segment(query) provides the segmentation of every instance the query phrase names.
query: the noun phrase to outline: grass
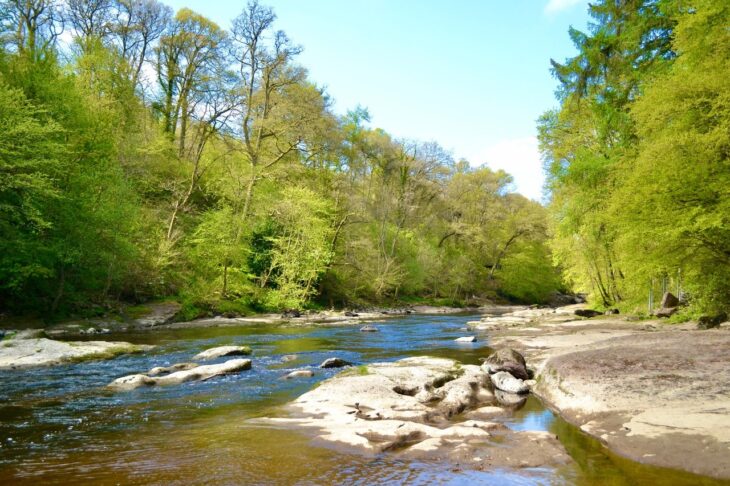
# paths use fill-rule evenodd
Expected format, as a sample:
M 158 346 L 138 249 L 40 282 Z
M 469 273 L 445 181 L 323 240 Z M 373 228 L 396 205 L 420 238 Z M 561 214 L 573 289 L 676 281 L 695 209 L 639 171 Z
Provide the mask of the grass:
M 337 376 L 366 376 L 371 374 L 370 370 L 369 370 L 367 365 L 359 365 L 357 366 L 349 367 Z
M 145 305 L 135 305 L 133 306 L 129 306 L 124 309 L 127 316 L 132 319 L 136 319 L 142 317 L 147 314 L 151 312 L 151 308 Z

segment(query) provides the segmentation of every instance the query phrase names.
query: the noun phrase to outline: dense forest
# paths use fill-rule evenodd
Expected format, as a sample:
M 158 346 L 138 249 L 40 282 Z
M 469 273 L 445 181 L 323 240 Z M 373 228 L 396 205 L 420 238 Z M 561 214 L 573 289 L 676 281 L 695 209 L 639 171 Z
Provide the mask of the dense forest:
M 723 0 L 605 0 L 589 6 L 593 21 L 588 33 L 571 29 L 570 34 L 579 54 L 563 63 L 553 62 L 554 73 L 559 81 L 560 108 L 544 113 L 539 122 L 539 135 L 551 196 L 551 248 L 568 281 L 576 288 L 589 289 L 595 304 L 645 311 L 649 292 L 678 291 L 690 305 L 688 313 L 717 312 L 730 309 L 730 2 Z
M 561 285 L 547 246 L 547 212 L 541 205 L 513 192 L 510 175 L 456 160 L 436 143 L 400 139 L 370 126 L 368 110 L 356 106 L 344 116 L 335 115 L 325 90 L 312 83 L 296 58 L 302 49 L 276 28 L 274 11 L 256 2 L 249 2 L 227 31 L 188 8 L 175 12 L 157 0 L 15 0 L 2 2 L 2 50 L 0 60 L 0 309 L 21 312 L 35 310 L 48 315 L 106 312 L 121 303 L 173 297 L 184 303 L 183 318 L 212 311 L 234 313 L 315 305 L 361 305 L 423 299 L 445 303 L 487 298 L 540 302 Z
M 123 304 L 173 297 L 184 304 L 181 319 L 213 312 L 234 313 L 313 306 L 354 306 L 425 299 L 442 304 L 502 300 L 543 303 L 557 290 L 587 291 L 594 306 L 645 310 L 648 291 L 677 287 L 696 313 L 730 306 L 730 5 L 722 0 L 600 0 L 589 8 L 594 21 L 587 32 L 569 31 L 579 54 L 552 67 L 559 84 L 557 109 L 546 112 L 537 123 L 548 181 L 546 207 L 513 192 L 511 175 L 455 159 L 436 143 L 403 139 L 370 126 L 368 110 L 356 106 L 342 117 L 336 114 L 325 90 L 312 82 L 296 58 L 302 49 L 276 28 L 274 11 L 254 1 L 247 4 L 228 31 L 187 8 L 176 12 L 156 0 L 2 0 L 0 10 L 0 310 L 55 315 L 106 313 Z

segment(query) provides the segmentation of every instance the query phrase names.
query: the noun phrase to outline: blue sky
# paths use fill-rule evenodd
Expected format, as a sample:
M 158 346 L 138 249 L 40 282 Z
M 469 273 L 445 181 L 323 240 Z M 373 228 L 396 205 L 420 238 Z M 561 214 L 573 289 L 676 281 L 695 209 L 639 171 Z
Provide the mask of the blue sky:
M 493 168 L 502 168 L 515 176 L 516 190 L 534 199 L 540 199 L 543 177 L 537 148 L 535 121 L 542 112 L 556 105 L 554 94 L 556 83 L 549 71 L 551 57 L 562 61 L 576 52 L 567 35 L 569 25 L 585 30 L 588 0 L 262 0 L 262 4 L 273 7 L 278 19 L 274 27 L 285 31 L 294 42 L 305 47 L 298 61 L 307 68 L 313 81 L 326 88 L 335 101 L 335 110 L 341 114 L 359 104 L 369 109 L 373 125 L 382 128 L 395 136 L 437 142 L 452 152 L 455 158 L 466 158 L 474 165 L 486 164 Z M 245 1 L 201 0 L 162 0 L 174 8 L 188 7 L 210 18 L 226 29 L 242 9 Z

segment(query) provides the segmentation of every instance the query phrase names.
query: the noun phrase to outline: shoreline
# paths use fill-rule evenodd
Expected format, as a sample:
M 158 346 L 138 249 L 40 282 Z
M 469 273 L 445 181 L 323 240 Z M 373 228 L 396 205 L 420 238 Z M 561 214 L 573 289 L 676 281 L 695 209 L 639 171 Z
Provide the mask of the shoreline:
M 619 456 L 644 464 L 678 470 L 720 480 L 730 479 L 730 392 L 730 322 L 712 330 L 696 330 L 696 323 L 670 324 L 657 320 L 631 321 L 619 316 L 603 316 L 593 319 L 581 319 L 571 314 L 576 306 L 548 311 L 526 311 L 481 319 L 482 329 L 490 329 L 490 345 L 495 348 L 510 347 L 523 353 L 529 365 L 535 369 L 536 383 L 532 391 L 548 408 Z
M 19 326 L 0 325 L 5 333 L 30 329 L 36 330 L 53 339 L 62 339 L 83 337 L 91 335 L 118 334 L 143 331 L 216 327 L 230 327 L 262 324 L 290 326 L 315 325 L 328 326 L 355 325 L 361 322 L 375 322 L 408 315 L 435 315 L 478 314 L 497 309 L 501 312 L 527 308 L 519 305 L 493 305 L 478 307 L 459 307 L 420 305 L 415 305 L 387 308 L 374 308 L 359 312 L 347 310 L 304 311 L 298 318 L 284 313 L 263 313 L 237 317 L 216 316 L 200 318 L 188 321 L 176 321 L 175 316 L 180 307 L 177 303 L 167 302 L 158 304 L 151 304 L 149 312 L 137 318 L 124 320 L 111 318 L 73 319 L 42 327 L 37 321 Z

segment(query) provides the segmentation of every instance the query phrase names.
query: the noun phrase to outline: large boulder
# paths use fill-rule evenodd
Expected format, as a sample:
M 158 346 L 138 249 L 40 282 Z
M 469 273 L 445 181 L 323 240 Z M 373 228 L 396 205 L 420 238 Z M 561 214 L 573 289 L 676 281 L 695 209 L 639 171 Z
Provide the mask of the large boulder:
M 320 364 L 319 368 L 336 368 L 350 366 L 353 364 L 343 359 L 336 357 L 332 357 L 334 358 L 329 358 Z
M 527 379 L 529 378 L 524 357 L 518 352 L 510 348 L 503 348 L 496 351 L 487 358 L 482 365 L 483 369 L 490 374 L 493 374 L 502 371 L 508 372 L 513 376 L 519 379 Z
M 87 341 L 79 342 L 64 342 L 43 338 L 38 339 L 13 339 L 0 342 L 0 369 L 12 369 L 54 365 L 90 359 L 110 359 L 121 354 L 141 352 L 152 348 L 152 346 L 137 345 L 125 342 Z
M 728 319 L 728 315 L 724 311 L 714 315 L 709 315 L 701 316 L 698 320 L 697 329 L 710 329 L 718 327 L 722 323 Z
M 194 356 L 192 360 L 202 360 L 202 361 L 214 359 L 227 356 L 235 356 L 250 355 L 252 351 L 250 347 L 246 346 L 220 346 L 218 347 L 210 348 Z
M 575 315 L 580 317 L 589 318 L 595 317 L 601 315 L 602 315 L 602 313 L 598 311 L 590 309 L 578 309 L 574 311 Z
M 661 308 L 673 308 L 678 307 L 680 303 L 678 298 L 670 292 L 665 292 L 661 300 Z
M 150 376 L 150 374 L 138 374 L 130 375 L 116 379 L 108 385 L 109 388 L 120 391 L 125 391 L 147 386 L 165 386 L 176 385 L 187 382 L 208 380 L 214 377 L 232 373 L 243 370 L 247 370 L 251 368 L 251 359 L 233 359 L 223 363 L 193 367 L 194 368 L 174 372 L 163 376 Z

